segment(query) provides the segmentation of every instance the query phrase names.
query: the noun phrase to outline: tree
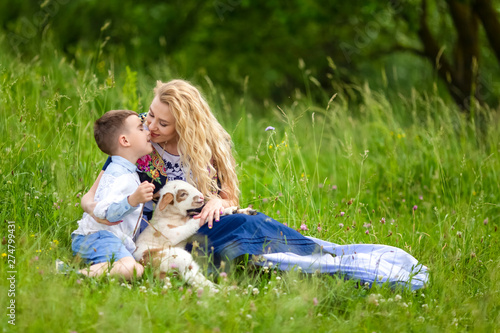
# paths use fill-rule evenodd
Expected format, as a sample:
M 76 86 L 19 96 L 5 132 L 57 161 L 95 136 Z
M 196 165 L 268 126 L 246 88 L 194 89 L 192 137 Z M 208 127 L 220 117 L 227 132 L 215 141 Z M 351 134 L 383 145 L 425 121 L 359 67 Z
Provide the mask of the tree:
M 421 0 L 417 28 L 417 35 L 422 45 L 422 49 L 398 47 L 401 49 L 406 49 L 426 58 L 431 62 L 440 77 L 445 83 L 452 98 L 463 110 L 468 110 L 472 95 L 480 104 L 484 102 L 480 89 L 481 85 L 478 79 L 480 55 L 480 46 L 479 29 L 481 23 L 490 45 L 500 65 L 500 23 L 497 13 L 490 0 L 476 0 L 468 1 L 446 0 L 446 4 L 453 23 L 453 27 L 457 35 L 450 55 L 444 52 L 444 44 L 439 42 L 429 27 L 428 19 L 429 13 L 427 0 Z M 412 26 L 414 17 L 409 10 L 402 10 L 400 17 Z

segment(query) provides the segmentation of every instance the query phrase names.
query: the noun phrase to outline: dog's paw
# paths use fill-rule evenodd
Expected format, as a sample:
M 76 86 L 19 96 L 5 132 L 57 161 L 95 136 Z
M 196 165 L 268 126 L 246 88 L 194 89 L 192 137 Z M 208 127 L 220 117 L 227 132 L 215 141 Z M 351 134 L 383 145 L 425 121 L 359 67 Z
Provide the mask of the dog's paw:
M 238 209 L 238 213 L 240 214 L 251 215 L 255 215 L 257 214 L 257 210 L 250 208 L 252 207 L 248 207 L 244 209 Z

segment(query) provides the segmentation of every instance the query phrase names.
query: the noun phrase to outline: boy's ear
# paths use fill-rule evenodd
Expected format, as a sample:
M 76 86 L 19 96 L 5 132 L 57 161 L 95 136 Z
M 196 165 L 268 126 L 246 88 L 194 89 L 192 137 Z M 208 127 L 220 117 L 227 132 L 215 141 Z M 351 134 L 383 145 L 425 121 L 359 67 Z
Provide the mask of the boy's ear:
M 124 147 L 126 147 L 130 146 L 130 142 L 126 136 L 127 135 L 120 135 L 119 138 L 119 144 Z

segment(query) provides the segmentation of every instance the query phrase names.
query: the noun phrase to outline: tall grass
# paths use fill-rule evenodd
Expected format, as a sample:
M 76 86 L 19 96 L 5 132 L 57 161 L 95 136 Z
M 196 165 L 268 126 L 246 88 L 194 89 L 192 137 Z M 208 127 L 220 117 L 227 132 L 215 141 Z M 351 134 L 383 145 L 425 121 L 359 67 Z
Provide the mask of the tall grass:
M 92 122 L 110 108 L 134 108 L 144 112 L 150 103 L 156 79 L 169 80 L 169 70 L 119 68 L 111 60 L 83 56 L 71 61 L 47 47 L 40 56 L 26 63 L 0 52 L 0 150 L 1 206 L 2 234 L 7 236 L 7 221 L 15 221 L 17 326 L 9 325 L 4 315 L 1 324 L 4 330 L 41 332 L 100 331 L 140 332 L 159 331 L 225 332 L 230 331 L 294 332 L 325 331 L 459 331 L 492 332 L 500 328 L 500 255 L 498 224 L 500 219 L 499 111 L 479 109 L 486 124 L 480 126 L 436 94 L 423 94 L 415 90 L 404 96 L 392 97 L 373 91 L 366 85 L 342 86 L 335 83 L 338 93 L 323 105 L 312 105 L 309 96 L 298 91 L 290 105 L 275 106 L 270 103 L 264 106 L 248 99 L 243 85 L 241 96 L 227 96 L 207 78 L 205 82 L 196 82 L 203 90 L 218 117 L 233 137 L 242 191 L 241 201 L 296 229 L 308 235 L 339 243 L 381 243 L 405 249 L 430 268 L 430 282 L 427 288 L 417 293 L 378 285 L 369 290 L 335 276 L 304 276 L 294 272 L 286 274 L 260 272 L 244 267 L 235 267 L 227 278 L 218 277 L 218 282 L 225 287 L 221 293 L 212 297 L 182 285 L 176 277 L 171 278 L 172 287 L 154 278 L 149 269 L 142 279 L 126 285 L 112 278 L 84 279 L 76 275 L 63 276 L 54 274 L 53 264 L 56 257 L 71 262 L 70 235 L 82 213 L 79 203 L 80 197 L 93 183 L 106 157 L 96 148 L 92 133 Z M 8 304 L 7 280 L 2 278 L 1 305 Z M 357 94 L 362 102 L 356 105 L 349 105 L 348 92 Z M 7 257 L 2 257 L 2 277 L 9 271 Z M 9 254 L 5 241 L 0 252 Z M 264 131 L 269 125 L 276 129 Z

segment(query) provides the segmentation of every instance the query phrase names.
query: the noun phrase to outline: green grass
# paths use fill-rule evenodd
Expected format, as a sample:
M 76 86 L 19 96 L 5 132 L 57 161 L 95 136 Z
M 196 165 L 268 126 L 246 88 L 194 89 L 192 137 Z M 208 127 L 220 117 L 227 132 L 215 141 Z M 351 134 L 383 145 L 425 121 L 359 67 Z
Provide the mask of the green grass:
M 291 96 L 292 104 L 284 106 L 261 106 L 247 99 L 244 86 L 241 96 L 227 96 L 209 81 L 198 82 L 225 128 L 232 134 L 238 163 L 242 194 L 241 201 L 296 229 L 304 222 L 309 229 L 305 234 L 338 243 L 379 243 L 400 247 L 430 268 L 430 284 L 418 293 L 381 286 L 366 289 L 338 277 L 256 272 L 251 268 L 235 267 L 226 279 L 218 278 L 224 291 L 213 297 L 188 288 L 175 277 L 171 278 L 172 287 L 167 288 L 148 270 L 142 279 L 126 285 L 110 278 L 82 279 L 75 275 L 56 275 L 53 268 L 56 257 L 71 263 L 70 235 L 82 213 L 78 198 L 92 185 L 106 157 L 94 144 L 92 122 L 110 108 L 134 108 L 142 112 L 149 104 L 156 79 L 169 80 L 168 71 L 159 65 L 148 69 L 129 69 L 91 55 L 71 62 L 47 46 L 40 56 L 26 63 L 0 52 L 0 191 L 2 235 L 6 237 L 0 252 L 8 255 L 8 221 L 15 222 L 16 326 L 9 325 L 6 308 L 12 298 L 8 296 L 8 257 L 2 257 L 0 301 L 4 310 L 0 324 L 5 331 L 40 332 L 230 332 L 315 332 L 395 332 L 496 332 L 500 326 L 500 248 L 499 244 L 500 196 L 500 120 L 498 110 L 476 109 L 475 116 L 467 117 L 437 95 L 414 92 L 390 98 L 365 86 L 339 86 L 338 96 L 323 105 L 311 105 L 307 95 Z M 346 91 L 358 93 L 362 102 L 352 106 L 346 97 Z M 277 130 L 265 132 L 266 126 L 274 126 Z

